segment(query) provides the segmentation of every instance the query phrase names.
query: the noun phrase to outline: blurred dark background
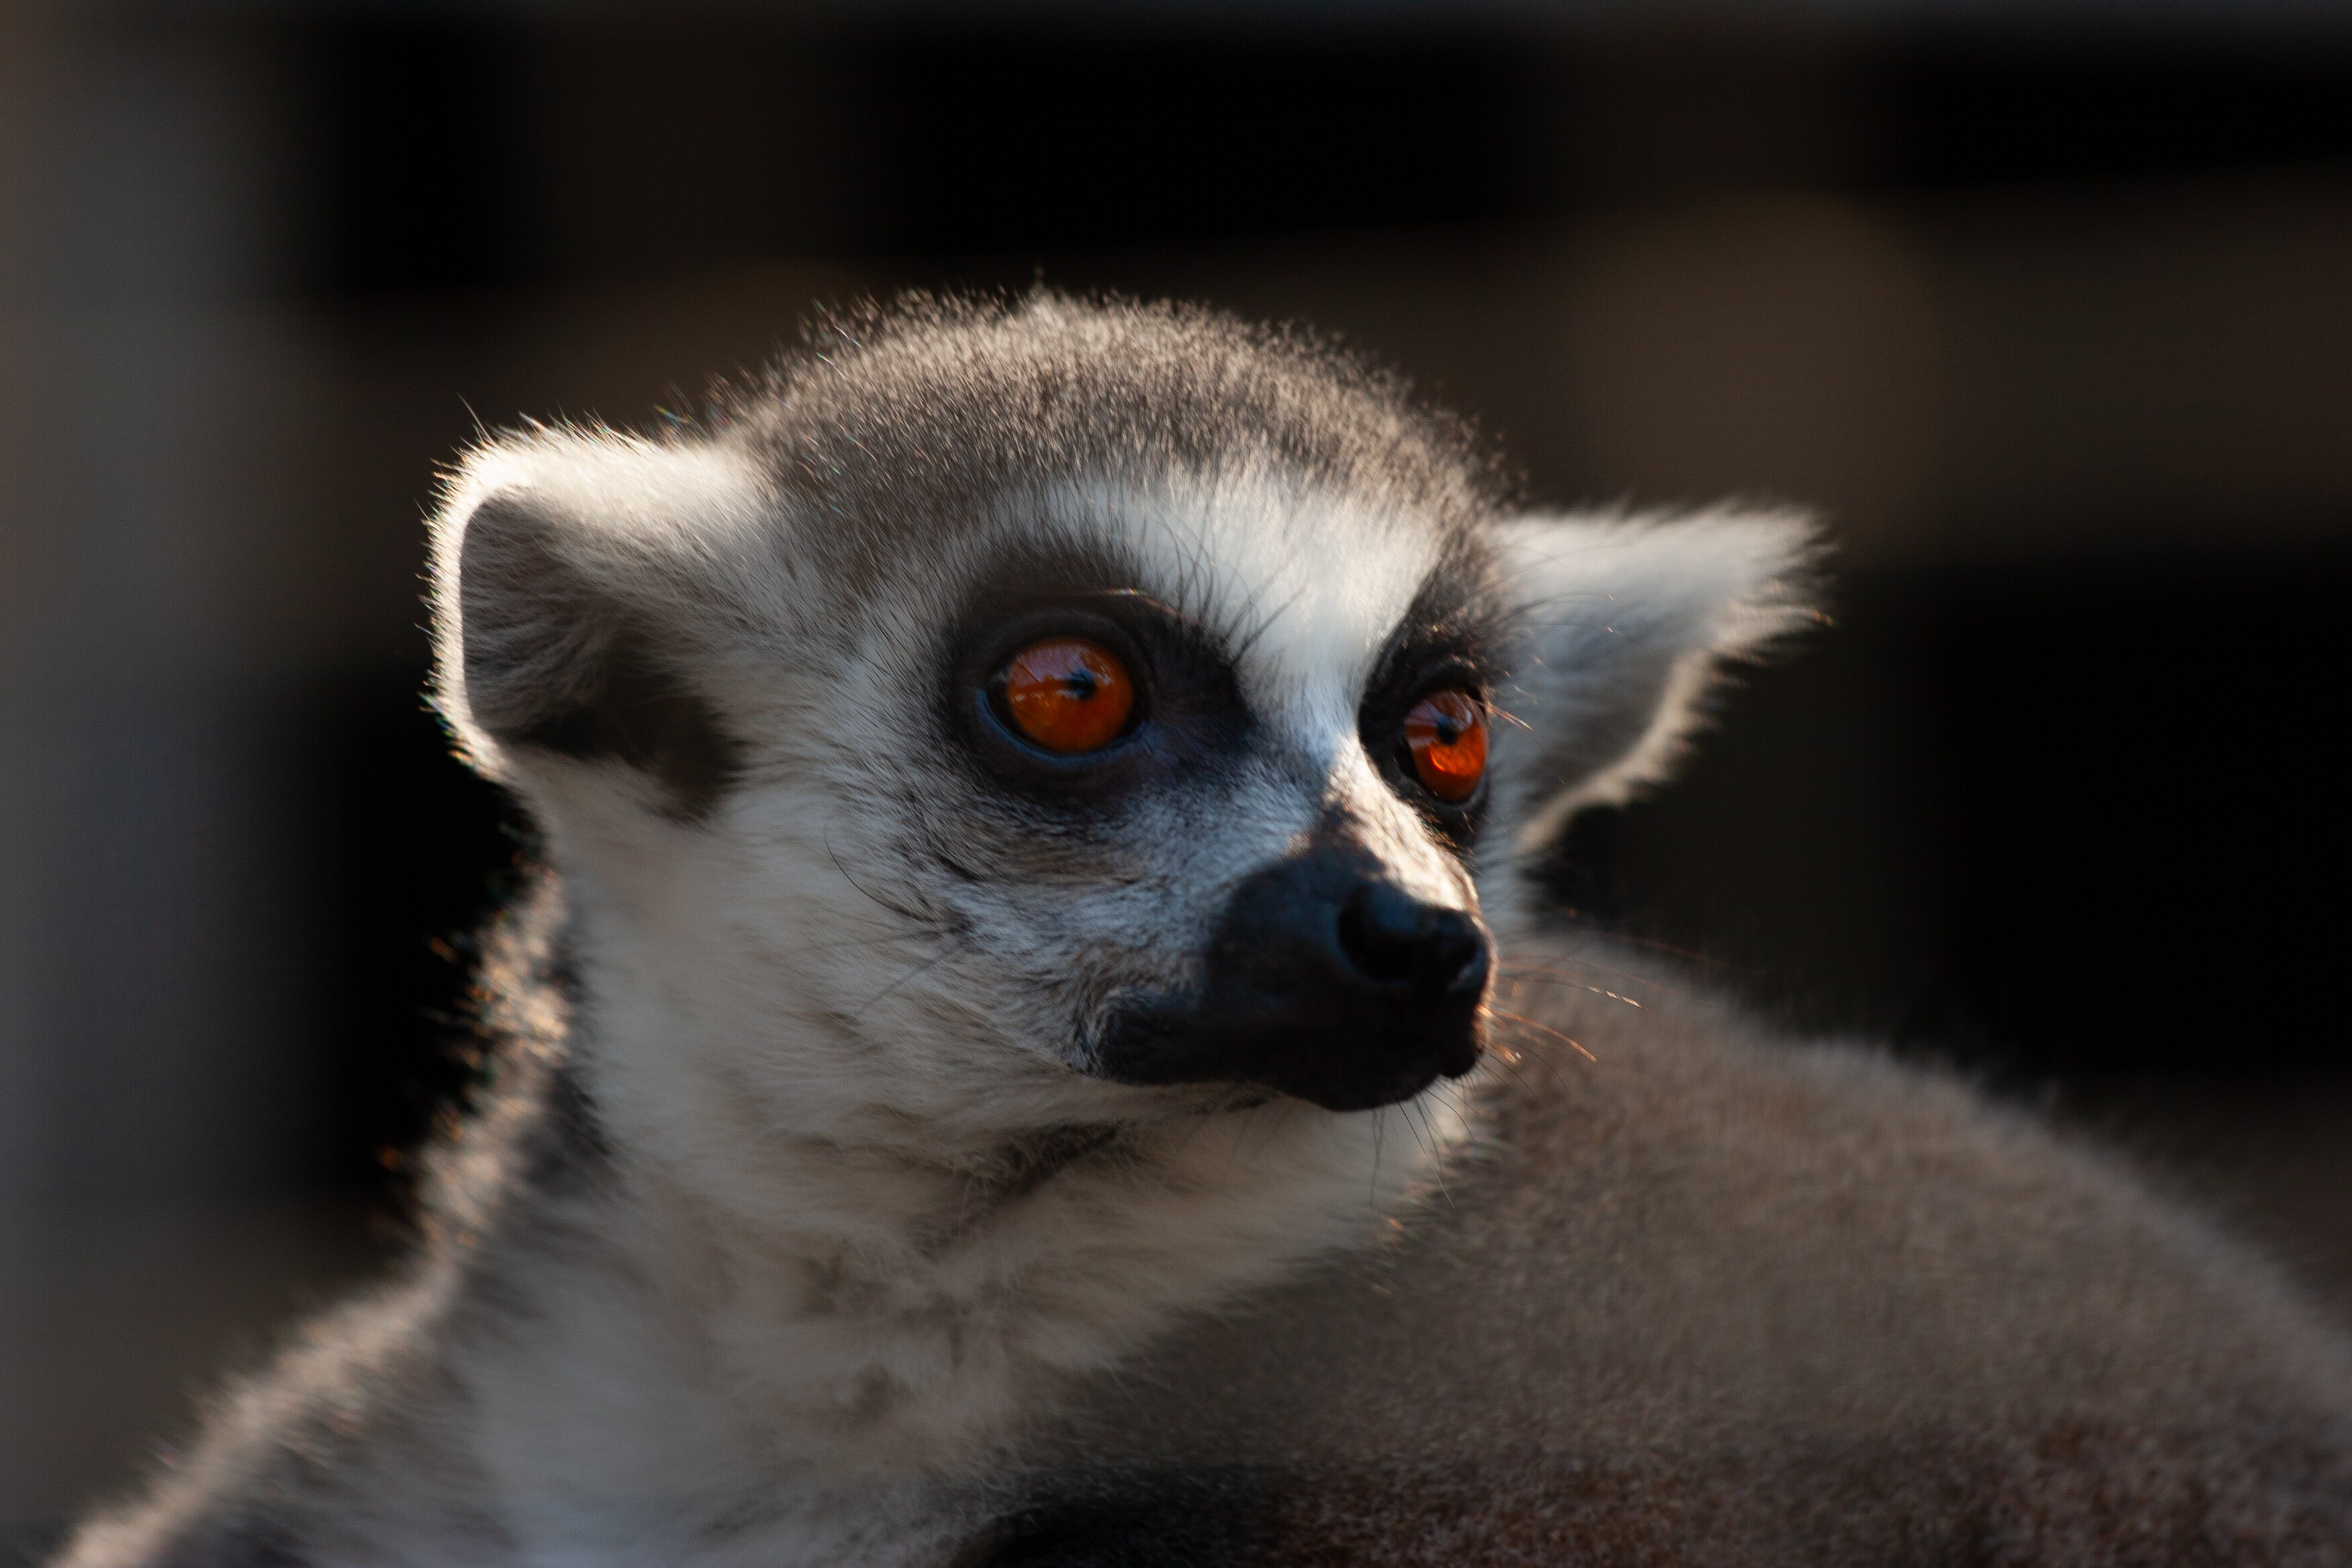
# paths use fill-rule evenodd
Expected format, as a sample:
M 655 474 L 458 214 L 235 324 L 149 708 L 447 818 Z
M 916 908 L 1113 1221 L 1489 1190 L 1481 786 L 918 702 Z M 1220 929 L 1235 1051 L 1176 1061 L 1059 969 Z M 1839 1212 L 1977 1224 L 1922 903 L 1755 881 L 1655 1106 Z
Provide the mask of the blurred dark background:
M 1677 503 L 1734 493 L 1822 505 L 1839 541 L 1831 632 L 1748 680 L 1676 790 L 1579 827 L 1552 886 L 1581 915 L 1706 955 L 1716 973 L 1805 1025 L 1879 1032 L 2106 1130 L 2267 1235 L 2319 1284 L 2352 1303 L 2352 1092 L 2337 1004 L 2348 856 L 2331 735 L 2343 712 L 2352 531 L 2352 9 L 2284 5 L 1966 7 L 1927 4 L 1078 5 L 0 3 L 0 1527 L 26 1536 L 124 1479 L 210 1369 L 383 1255 L 400 1212 L 403 1149 L 462 1085 L 465 943 L 522 845 L 511 810 L 455 765 L 421 702 L 420 529 L 436 469 L 481 426 L 554 414 L 637 424 L 698 406 L 712 374 L 756 366 L 816 302 L 908 287 L 1110 289 L 1309 321 L 1375 352 L 1500 436 L 1546 501 Z

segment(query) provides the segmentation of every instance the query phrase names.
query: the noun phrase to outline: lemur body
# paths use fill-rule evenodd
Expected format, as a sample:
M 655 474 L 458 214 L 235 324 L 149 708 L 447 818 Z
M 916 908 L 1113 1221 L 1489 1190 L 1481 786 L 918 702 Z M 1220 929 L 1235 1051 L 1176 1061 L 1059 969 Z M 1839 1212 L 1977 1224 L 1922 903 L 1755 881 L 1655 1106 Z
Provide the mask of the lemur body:
M 2105 1166 L 1940 1080 L 1844 1047 L 1794 1045 L 1529 910 L 1516 871 L 1580 805 L 1621 797 L 1670 765 L 1712 669 L 1796 625 L 1804 527 L 1780 515 L 1510 520 L 1465 438 L 1349 361 L 1206 314 L 1035 299 L 1017 308 L 916 306 L 842 330 L 706 426 L 657 440 L 558 427 L 501 437 L 467 458 L 434 525 L 439 700 L 470 761 L 521 795 L 545 829 L 549 880 L 511 916 L 483 976 L 502 1044 L 480 1110 L 436 1163 L 429 1234 L 405 1279 L 324 1320 L 215 1407 L 204 1434 L 144 1500 L 87 1525 L 65 1563 L 212 1565 L 1540 1561 L 2344 1562 L 2352 1544 L 2352 1353 L 2269 1270 Z

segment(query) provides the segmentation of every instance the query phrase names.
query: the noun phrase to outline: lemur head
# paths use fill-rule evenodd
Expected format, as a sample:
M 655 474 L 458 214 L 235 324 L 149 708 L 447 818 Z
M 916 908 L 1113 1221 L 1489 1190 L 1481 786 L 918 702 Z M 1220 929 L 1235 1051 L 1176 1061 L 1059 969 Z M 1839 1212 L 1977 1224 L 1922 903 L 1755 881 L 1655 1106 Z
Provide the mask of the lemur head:
M 987 1138 L 1010 1126 L 1113 1121 L 1280 1094 L 1342 1112 L 1405 1100 L 1476 1064 L 1511 868 L 1582 804 L 1621 796 L 1667 764 L 1713 663 L 1781 631 L 1796 613 L 1781 585 L 1804 536 L 1786 516 L 1708 514 L 1665 522 L 1511 519 L 1489 466 L 1460 426 L 1412 405 L 1395 384 L 1332 350 L 1200 310 L 1081 303 L 1044 293 L 1013 306 L 917 303 L 844 322 L 703 425 L 651 437 L 540 426 L 486 443 L 456 473 L 434 529 L 439 702 L 471 762 L 528 801 L 570 889 L 602 1037 L 636 1042 L 604 1072 L 696 1071 L 785 1125 Z

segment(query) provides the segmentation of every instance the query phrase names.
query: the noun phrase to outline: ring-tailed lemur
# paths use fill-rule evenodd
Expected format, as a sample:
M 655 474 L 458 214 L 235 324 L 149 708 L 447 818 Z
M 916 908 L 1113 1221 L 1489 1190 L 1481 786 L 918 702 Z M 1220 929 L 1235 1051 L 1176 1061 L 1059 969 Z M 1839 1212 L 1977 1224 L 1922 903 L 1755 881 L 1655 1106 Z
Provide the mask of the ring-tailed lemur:
M 1682 747 L 1713 669 L 1800 624 L 1808 530 L 1789 515 L 1514 518 L 1481 447 L 1346 356 L 1206 312 L 1037 297 L 1010 305 L 915 303 L 846 320 L 702 425 L 654 437 L 540 426 L 486 442 L 455 473 L 432 530 L 438 701 L 467 760 L 526 800 L 545 832 L 546 881 L 511 914 L 482 977 L 503 1041 L 473 1121 L 437 1157 L 427 1236 L 403 1279 L 305 1328 L 267 1373 L 230 1390 L 144 1500 L 86 1525 L 63 1561 L 100 1565 L 1528 1563 L 2352 1563 L 2352 1352 L 2266 1267 L 2117 1172 L 1944 1079 L 1853 1047 L 1783 1040 L 1679 978 L 1538 919 L 1517 872 L 1576 810 L 1659 778 Z

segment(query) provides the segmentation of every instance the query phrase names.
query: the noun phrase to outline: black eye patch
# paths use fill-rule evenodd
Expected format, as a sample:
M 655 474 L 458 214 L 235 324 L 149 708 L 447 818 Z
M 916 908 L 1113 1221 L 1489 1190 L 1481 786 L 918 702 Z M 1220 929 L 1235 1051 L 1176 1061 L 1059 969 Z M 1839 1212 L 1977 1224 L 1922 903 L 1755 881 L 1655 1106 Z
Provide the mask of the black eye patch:
M 1442 799 L 1418 783 L 1405 735 L 1406 718 L 1425 696 L 1450 689 L 1464 691 L 1480 702 L 1489 702 L 1507 677 L 1501 659 L 1503 618 L 1480 557 L 1465 557 L 1442 563 L 1431 574 L 1384 647 L 1359 710 L 1360 738 L 1401 796 L 1414 805 L 1440 835 L 1458 849 L 1466 849 L 1483 824 L 1487 796 L 1484 788 L 1458 803 Z
M 969 598 L 950 640 L 940 700 L 944 722 L 988 785 L 1026 803 L 1064 811 L 1099 811 L 1154 780 L 1218 769 L 1247 748 L 1253 726 L 1229 656 L 1212 633 L 1171 606 L 1131 586 L 1136 574 L 1114 560 L 1084 554 L 1026 555 L 1001 563 Z M 1044 750 L 1007 722 L 1000 692 L 1006 661 L 1024 648 L 1057 637 L 1079 638 L 1100 646 L 1121 663 L 1132 680 L 1135 715 L 1116 742 L 1072 755 Z

